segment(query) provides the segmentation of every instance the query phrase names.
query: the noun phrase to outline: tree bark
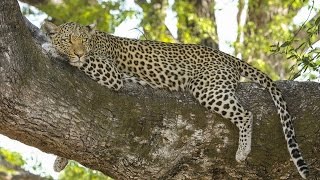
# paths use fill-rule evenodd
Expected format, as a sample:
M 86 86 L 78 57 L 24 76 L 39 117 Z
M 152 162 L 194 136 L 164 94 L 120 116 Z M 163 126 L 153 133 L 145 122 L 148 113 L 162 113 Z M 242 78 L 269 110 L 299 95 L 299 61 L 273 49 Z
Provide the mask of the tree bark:
M 261 87 L 251 83 L 240 83 L 237 93 L 239 98 L 243 105 L 255 114 L 252 151 L 245 164 L 238 164 L 235 160 L 238 138 L 238 131 L 233 124 L 217 115 L 207 111 L 196 102 L 190 95 L 177 92 L 170 92 L 162 90 L 155 90 L 145 87 L 129 84 L 119 92 L 114 92 L 103 87 L 94 82 L 76 69 L 68 65 L 66 61 L 46 57 L 37 44 L 42 42 L 37 30 L 28 31 L 15 0 L 0 1 L 0 133 L 46 152 L 75 160 L 90 168 L 99 170 L 108 175 L 117 179 L 225 179 L 238 178 L 261 179 L 299 179 L 299 175 L 289 157 L 278 116 L 270 96 Z M 295 118 L 295 126 L 302 151 L 307 162 L 311 164 L 311 177 L 320 177 L 320 164 L 319 158 L 320 144 L 320 90 L 319 83 L 306 82 L 282 81 L 277 83 L 284 94 L 292 114 Z M 35 38 L 36 44 L 32 38 L 32 34 Z

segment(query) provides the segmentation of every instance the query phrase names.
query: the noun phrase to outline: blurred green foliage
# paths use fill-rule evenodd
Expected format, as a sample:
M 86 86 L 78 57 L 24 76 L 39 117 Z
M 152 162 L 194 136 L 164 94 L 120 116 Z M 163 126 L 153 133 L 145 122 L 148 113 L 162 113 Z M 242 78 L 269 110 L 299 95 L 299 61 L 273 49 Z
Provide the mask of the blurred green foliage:
M 51 180 L 54 179 L 43 170 L 41 163 L 38 162 L 34 164 L 30 167 L 32 165 L 26 163 L 25 157 L 24 157 L 20 154 L 0 147 L 0 173 L 2 173 L 6 175 L 12 176 L 12 180 L 13 179 L 17 178 L 14 176 L 20 176 L 18 175 L 24 174 L 26 179 L 27 177 L 32 179 L 35 178 L 39 179 L 41 176 L 41 179 Z M 29 158 L 34 159 L 31 157 L 26 157 Z M 33 172 L 29 172 L 30 169 Z M 36 173 L 37 175 L 33 174 L 31 173 Z M 1 176 L 0 179 L 2 178 Z
M 2 148 L 0 148 L 0 161 L 1 159 L 0 168 L 0 173 L 4 173 L 10 175 L 14 175 L 18 173 L 13 167 L 17 166 L 20 167 L 24 165 L 25 163 L 25 162 L 20 154 L 16 153 L 17 152 L 12 152 Z M 8 163 L 13 166 L 11 167 L 7 167 L 9 166 L 5 163 Z
M 92 170 L 84 167 L 78 164 L 77 162 L 71 161 L 65 169 L 60 174 L 58 179 L 61 180 L 112 180 L 112 178 L 106 176 L 102 173 L 98 171 Z M 19 153 L 10 151 L 0 147 L 0 172 L 2 172 L 9 175 L 15 175 L 19 174 L 21 170 L 18 168 L 21 168 L 26 165 L 26 161 L 24 159 Z M 45 179 L 52 179 L 52 177 L 44 173 L 39 172 L 44 170 L 42 166 L 42 165 L 38 163 L 37 163 L 31 167 L 35 172 L 40 173 L 44 180 Z M 1 160 L 2 158 L 3 160 L 2 162 Z M 7 163 L 9 164 L 4 164 Z
M 293 37 L 293 33 L 296 29 L 293 24 L 293 19 L 300 9 L 307 3 L 303 0 L 280 0 L 258 1 L 250 0 L 248 6 L 247 22 L 243 27 L 239 27 L 239 32 L 244 34 L 244 42 L 236 41 L 234 45 L 236 52 L 241 54 L 243 59 L 245 59 L 253 65 L 268 74 L 273 80 L 288 78 L 290 71 L 290 67 L 296 62 L 292 61 L 287 61 L 283 55 L 279 54 L 276 56 L 270 56 L 270 46 L 277 42 Z
M 210 1 L 209 3 L 205 4 L 203 2 L 195 0 L 175 0 L 173 8 L 177 14 L 178 21 L 177 25 L 178 33 L 178 37 L 179 41 L 185 43 L 189 43 L 200 44 L 210 46 L 216 48 L 218 47 L 218 38 L 215 19 L 214 12 L 214 5 L 215 5 L 214 1 Z
M 319 78 L 320 70 L 319 72 L 320 62 L 320 48 L 313 46 L 314 42 L 319 41 L 320 29 L 320 16 L 318 15 L 309 22 L 305 21 L 299 28 L 295 34 L 287 40 L 280 44 L 280 43 L 270 46 L 273 48 L 270 50 L 276 54 L 281 54 L 285 56 L 289 60 L 293 60 L 297 62 L 291 66 L 290 69 L 291 70 L 290 79 L 295 79 L 300 76 L 304 74 L 308 69 L 309 73 L 304 77 L 313 80 Z M 309 10 L 311 11 L 313 7 Z M 301 34 L 303 34 L 301 38 Z
M 139 0 L 135 1 L 142 9 L 142 17 L 140 25 L 143 28 L 144 34 L 141 38 L 149 40 L 159 40 L 159 39 L 164 42 L 174 42 L 175 40 L 171 34 L 169 30 L 165 25 L 166 11 L 168 8 L 168 0 L 150 0 L 150 2 L 148 2 L 144 0 Z M 136 12 L 140 15 L 141 12 Z
M 101 30 L 110 32 L 114 32 L 115 28 L 128 17 L 134 16 L 134 11 L 130 10 L 120 10 L 125 0 L 115 1 L 102 1 L 99 3 L 93 0 L 90 1 L 86 0 L 65 0 L 60 4 L 51 4 L 53 3 L 39 5 L 38 8 L 50 16 L 52 21 L 57 24 L 61 24 L 67 22 L 75 22 L 87 25 L 90 24 L 95 23 L 97 24 L 97 28 Z
M 0 156 L 4 158 L 4 160 L 11 164 L 15 166 L 22 167 L 26 163 L 22 156 L 18 153 L 16 152 L 12 152 L 3 148 L 0 148 Z
M 112 180 L 112 178 L 106 176 L 102 173 L 98 171 L 89 169 L 84 167 L 80 165 L 76 162 L 72 161 L 70 161 L 67 167 L 63 170 L 59 176 L 59 180 L 99 180 Z

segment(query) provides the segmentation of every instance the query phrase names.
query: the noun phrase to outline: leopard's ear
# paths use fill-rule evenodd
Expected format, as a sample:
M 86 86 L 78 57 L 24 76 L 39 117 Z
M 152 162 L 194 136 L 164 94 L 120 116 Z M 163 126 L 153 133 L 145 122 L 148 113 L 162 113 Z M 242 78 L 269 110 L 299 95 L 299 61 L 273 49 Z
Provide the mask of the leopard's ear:
M 90 34 L 93 34 L 94 33 L 96 28 L 94 27 L 96 27 L 96 23 L 91 24 L 86 26 L 87 27 Z
M 50 22 L 46 21 L 42 24 L 41 28 L 47 35 L 52 36 L 56 34 L 59 30 L 59 27 L 56 25 Z

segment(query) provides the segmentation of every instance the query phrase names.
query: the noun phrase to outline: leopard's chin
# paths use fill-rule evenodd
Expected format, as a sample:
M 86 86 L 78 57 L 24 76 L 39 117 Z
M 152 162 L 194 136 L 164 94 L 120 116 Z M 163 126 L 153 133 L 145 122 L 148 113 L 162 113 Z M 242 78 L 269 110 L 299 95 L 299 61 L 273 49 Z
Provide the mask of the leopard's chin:
M 71 62 L 72 61 L 68 62 L 73 66 L 77 67 L 81 67 L 83 63 L 84 62 L 79 61 L 75 61 Z
M 76 67 L 81 67 L 84 63 L 84 58 L 83 57 L 79 58 L 77 57 L 73 57 L 75 58 L 70 58 L 69 63 L 69 64 Z

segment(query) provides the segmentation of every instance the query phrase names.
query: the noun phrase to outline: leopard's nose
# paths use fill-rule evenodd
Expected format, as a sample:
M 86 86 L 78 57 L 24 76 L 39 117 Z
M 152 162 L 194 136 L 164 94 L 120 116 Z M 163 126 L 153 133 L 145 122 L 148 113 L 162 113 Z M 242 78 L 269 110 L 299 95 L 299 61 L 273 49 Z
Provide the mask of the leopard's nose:
M 74 52 L 77 57 L 78 55 L 78 58 L 80 58 L 85 54 L 84 51 L 76 51 Z

